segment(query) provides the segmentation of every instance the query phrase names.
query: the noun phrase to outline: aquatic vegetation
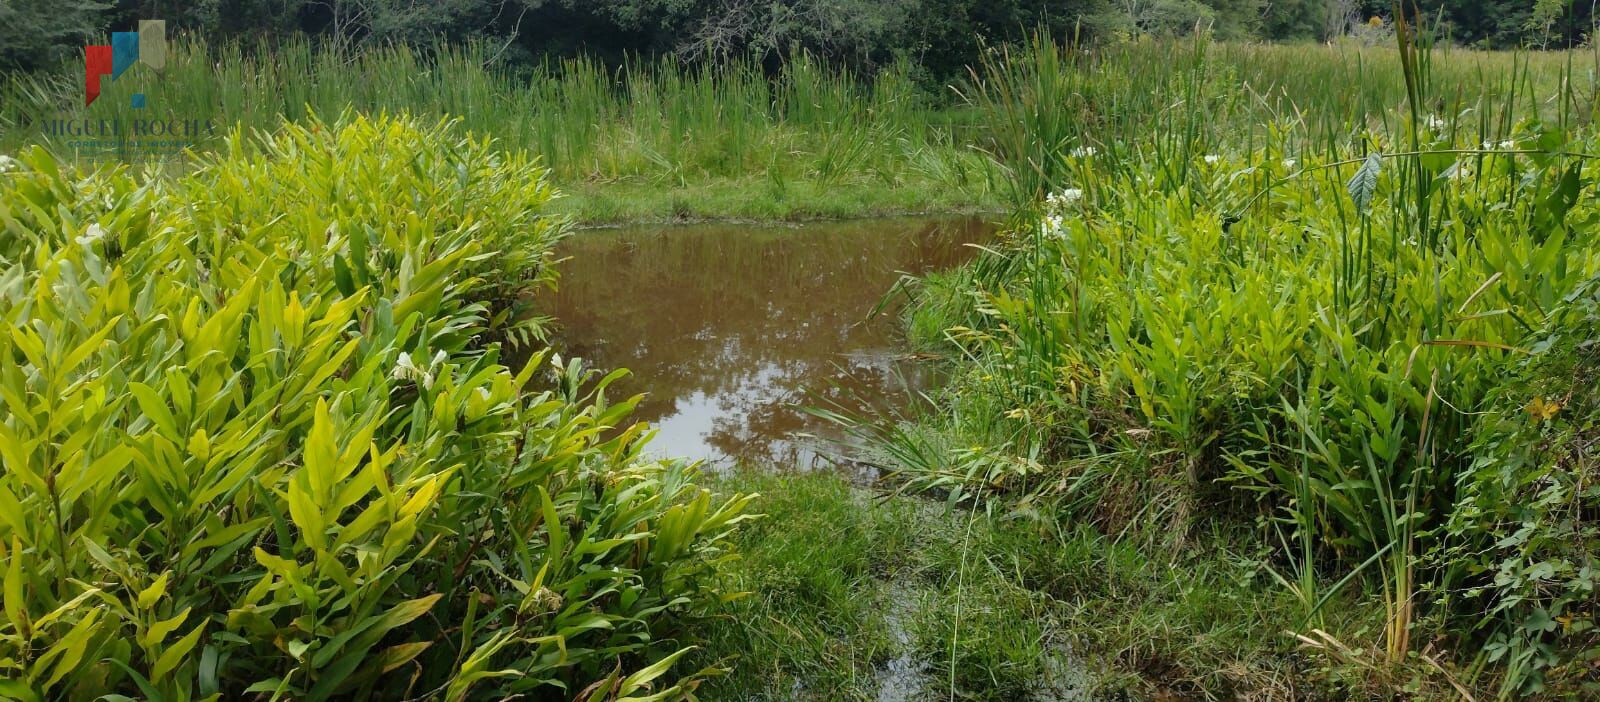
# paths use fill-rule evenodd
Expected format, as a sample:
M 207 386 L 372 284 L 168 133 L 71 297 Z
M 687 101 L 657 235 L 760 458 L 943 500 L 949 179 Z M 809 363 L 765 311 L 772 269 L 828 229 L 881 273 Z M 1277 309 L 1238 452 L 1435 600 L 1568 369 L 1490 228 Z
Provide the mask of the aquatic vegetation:
M 707 645 L 690 654 L 697 662 L 722 663 L 732 670 L 701 688 L 706 699 L 838 700 L 843 699 L 917 700 L 954 698 L 969 700 L 1160 698 L 1350 699 L 1318 676 L 1316 662 L 1296 653 L 1294 640 L 1264 635 L 1295 624 L 1295 600 L 1255 571 L 1263 547 L 1238 532 L 1197 535 L 1208 557 L 1177 553 L 1153 554 L 1133 543 L 1108 540 L 1089 526 L 1038 514 L 999 519 L 921 499 L 889 499 L 825 472 L 789 475 L 738 474 L 718 480 L 723 488 L 760 492 L 764 519 L 735 534 L 743 558 L 726 570 L 735 587 L 752 593 L 694 626 Z M 1350 612 L 1333 612 L 1329 626 L 1343 626 L 1358 618 Z
M 1507 63 L 1506 92 L 1472 99 L 1439 90 L 1442 56 L 1412 42 L 1403 25 L 1395 67 L 1401 90 L 1394 102 L 1372 112 L 1339 112 L 1337 100 L 1319 100 L 1230 135 L 1232 108 L 1271 117 L 1235 85 L 1209 79 L 1213 47 L 1197 44 L 1136 91 L 1139 75 L 1092 79 L 1077 72 L 1062 49 L 1045 44 L 991 64 L 980 100 L 1004 124 L 1002 153 L 1028 206 L 1005 244 L 966 273 L 936 282 L 932 307 L 911 317 L 925 336 L 934 328 L 963 362 L 939 418 L 918 429 L 879 428 L 878 437 L 912 484 L 1031 513 L 1046 508 L 1172 549 L 1210 521 L 1258 518 L 1264 539 L 1281 545 L 1266 571 L 1301 602 L 1300 642 L 1381 681 L 1426 657 L 1436 684 L 1497 688 L 1506 694 L 1539 689 L 1546 668 L 1579 685 L 1595 644 L 1587 519 L 1594 498 L 1580 487 L 1587 462 L 1555 456 L 1584 452 L 1582 423 L 1551 445 L 1522 436 L 1545 429 L 1474 428 L 1535 400 L 1560 407 L 1581 390 L 1529 397 L 1516 368 L 1547 324 L 1571 344 L 1593 338 L 1592 324 L 1557 320 L 1571 294 L 1600 273 L 1590 84 L 1562 81 L 1543 94 L 1521 61 Z M 1333 601 L 1376 605 L 1372 638 L 1349 646 L 1322 629 Z M 1106 102 L 1126 94 L 1146 104 L 1099 142 L 1086 126 L 1122 115 Z M 1083 119 L 1050 118 L 1036 107 L 1057 99 L 1084 107 Z M 1506 494 L 1541 506 L 1506 506 Z M 952 284 L 970 303 L 950 304 Z
M 486 692 L 571 695 L 593 700 L 684 697 L 701 676 L 670 669 L 689 648 L 671 638 L 669 616 L 717 601 L 714 576 L 749 497 L 716 498 L 693 484 L 693 468 L 641 459 L 642 427 L 619 429 L 638 399 L 608 399 L 608 377 L 530 347 L 538 331 L 512 312 L 522 292 L 552 279 L 550 249 L 565 228 L 543 211 L 553 193 L 543 168 L 525 154 L 461 135 L 455 124 L 350 115 L 330 124 L 313 117 L 270 133 L 235 133 L 181 177 L 135 177 L 125 168 L 78 172 L 39 148 L 22 151 L 0 179 L 0 395 L 6 407 L 0 429 L 0 580 L 5 591 L 0 623 L 0 695 L 24 700 L 138 696 L 150 699 L 424 697 L 458 700 Z
M 1086 187 L 1061 179 L 1081 166 L 1114 167 L 1129 150 L 1159 148 L 1179 165 L 1223 141 L 1245 150 L 1272 137 L 1268 126 L 1304 122 L 1286 136 L 1314 145 L 1362 128 L 1368 115 L 1381 123 L 1406 94 L 1395 49 L 1345 46 L 1289 46 L 1142 40 L 1068 49 L 1040 37 L 1033 46 L 996 47 L 970 79 L 931 94 L 914 80 L 915 66 L 896 62 L 869 74 L 854 74 L 800 53 L 773 69 L 747 57 L 712 66 L 667 58 L 632 58 L 617 66 L 586 58 L 515 69 L 497 59 L 497 47 L 474 44 L 338 50 L 297 39 L 268 43 L 175 43 L 161 79 L 116 80 L 93 108 L 81 108 L 80 73 L 0 75 L 0 151 L 34 143 L 49 143 L 63 158 L 113 160 L 137 157 L 137 152 L 83 148 L 81 138 L 49 133 L 50 120 L 81 118 L 133 121 L 148 115 L 129 106 L 129 94 L 142 91 L 162 113 L 215 122 L 216 134 L 195 138 L 197 150 L 214 148 L 236 123 L 248 130 L 349 110 L 460 119 L 464 128 L 539 157 L 565 195 L 549 207 L 591 222 L 710 217 L 793 219 L 969 209 L 1000 210 L 1019 187 L 1031 202 L 1066 187 Z M 1547 94 L 1566 66 L 1562 55 L 1454 50 L 1434 66 L 1435 93 L 1464 108 L 1484 96 Z
M 976 143 L 1002 164 L 1001 186 L 1021 209 L 1068 188 L 1093 189 L 1097 180 L 1126 166 L 1137 169 L 1161 168 L 1169 179 L 1222 162 L 1230 153 L 1246 153 L 1271 145 L 1291 160 L 1301 153 L 1326 154 L 1330 148 L 1346 146 L 1364 132 L 1403 134 L 1409 114 L 1402 109 L 1409 94 L 1400 54 L 1394 47 L 1280 45 L 1213 42 L 1202 36 L 1176 41 L 1143 40 L 1092 46 L 1067 46 L 1045 34 L 1025 44 L 997 48 L 959 90 L 982 115 L 984 140 Z M 1517 117 L 1539 110 L 1573 110 L 1574 105 L 1540 101 L 1562 91 L 1568 70 L 1585 71 L 1596 62 L 1587 52 L 1524 54 L 1437 48 L 1428 66 L 1426 112 L 1436 112 L 1430 122 L 1484 133 L 1479 139 L 1503 139 Z M 1584 90 L 1570 85 L 1572 99 L 1587 99 Z

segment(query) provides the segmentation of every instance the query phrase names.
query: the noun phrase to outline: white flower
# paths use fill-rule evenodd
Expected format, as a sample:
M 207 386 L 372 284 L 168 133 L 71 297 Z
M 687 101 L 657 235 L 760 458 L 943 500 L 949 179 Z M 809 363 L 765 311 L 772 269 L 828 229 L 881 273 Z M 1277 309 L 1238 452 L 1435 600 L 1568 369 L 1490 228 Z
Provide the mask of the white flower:
M 1293 158 L 1286 158 L 1282 160 L 1282 164 L 1283 168 L 1288 169 L 1294 169 L 1297 165 L 1297 160 Z
M 1206 164 L 1215 164 L 1220 161 L 1220 156 L 1215 154 L 1208 154 L 1203 157 Z
M 90 246 L 102 240 L 106 237 L 107 233 L 98 223 L 90 224 L 83 236 L 76 237 L 75 241 L 81 245 L 86 246 Z
M 390 377 L 396 380 L 409 380 L 417 383 L 425 389 L 431 388 L 433 377 L 432 373 L 416 366 L 409 352 L 400 352 L 397 357 L 395 367 L 391 372 Z
M 1489 140 L 1484 140 L 1481 145 L 1482 150 L 1493 150 L 1495 147 L 1495 143 Z
M 1071 208 L 1083 198 L 1083 191 L 1078 188 L 1067 188 L 1058 193 L 1047 194 L 1045 201 L 1047 210 L 1053 213 L 1057 213 Z
M 1504 140 L 1498 143 L 1499 148 L 1503 150 L 1514 150 L 1517 146 L 1514 140 Z
M 1435 115 L 1428 115 L 1426 119 L 1426 123 L 1428 127 L 1436 131 L 1441 130 L 1446 126 L 1446 122 Z
M 395 379 L 404 379 L 417 369 L 410 356 L 409 352 L 402 351 L 398 354 L 395 367 L 391 372 L 390 376 Z
M 1040 232 L 1042 236 L 1049 238 L 1063 238 L 1065 230 L 1065 223 L 1063 218 L 1059 215 L 1050 215 L 1045 217 L 1041 223 L 1041 227 Z
M 20 168 L 19 162 L 15 159 L 7 155 L 0 154 L 0 173 L 6 172 Z
M 1074 147 L 1069 153 L 1072 157 L 1077 158 L 1093 157 L 1098 151 L 1092 146 L 1085 146 Z

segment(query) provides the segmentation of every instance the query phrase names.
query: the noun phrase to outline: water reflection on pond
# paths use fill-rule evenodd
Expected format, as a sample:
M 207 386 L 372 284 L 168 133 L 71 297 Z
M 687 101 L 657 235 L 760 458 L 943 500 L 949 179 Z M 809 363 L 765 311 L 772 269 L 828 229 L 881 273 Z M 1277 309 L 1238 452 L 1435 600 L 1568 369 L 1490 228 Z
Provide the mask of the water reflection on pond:
M 970 244 L 985 241 L 993 228 L 976 218 L 888 219 L 769 227 L 728 224 L 644 227 L 581 231 L 562 244 L 561 287 L 540 306 L 562 324 L 555 342 L 563 355 L 584 357 L 593 367 L 628 367 L 633 374 L 616 385 L 613 394 L 649 393 L 634 417 L 660 428 L 651 450 L 659 454 L 706 460 L 808 468 L 817 461 L 820 444 L 806 436 L 837 437 L 833 427 L 795 406 L 818 403 L 819 396 L 859 411 L 866 404 L 904 405 L 925 379 L 926 370 L 905 358 L 895 309 L 871 318 L 871 312 L 902 273 L 919 274 L 955 266 L 975 254 Z

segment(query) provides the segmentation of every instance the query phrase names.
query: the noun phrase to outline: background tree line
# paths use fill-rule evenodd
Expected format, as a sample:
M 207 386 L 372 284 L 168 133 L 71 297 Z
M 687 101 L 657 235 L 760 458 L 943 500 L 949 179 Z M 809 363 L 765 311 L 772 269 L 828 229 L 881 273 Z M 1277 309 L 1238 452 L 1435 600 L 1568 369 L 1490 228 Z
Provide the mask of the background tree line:
M 494 43 L 501 57 L 515 64 L 582 53 L 608 60 L 669 53 L 706 61 L 736 54 L 765 56 L 774 63 L 795 47 L 839 65 L 866 69 L 905 60 L 936 81 L 959 75 L 984 49 L 1042 29 L 1061 39 L 1090 41 L 1148 34 L 1183 34 L 1203 27 L 1221 40 L 1324 41 L 1385 27 L 1391 0 L 199 0 L 191 3 L 156 0 L 0 0 L 0 69 L 36 69 L 80 55 L 83 43 L 103 40 L 107 30 L 130 27 L 139 18 L 164 18 L 173 30 L 212 41 L 269 39 L 297 33 L 341 43 L 481 40 Z M 1415 0 L 1420 13 L 1453 43 L 1492 48 L 1572 46 L 1586 42 L 1594 26 L 1595 0 Z

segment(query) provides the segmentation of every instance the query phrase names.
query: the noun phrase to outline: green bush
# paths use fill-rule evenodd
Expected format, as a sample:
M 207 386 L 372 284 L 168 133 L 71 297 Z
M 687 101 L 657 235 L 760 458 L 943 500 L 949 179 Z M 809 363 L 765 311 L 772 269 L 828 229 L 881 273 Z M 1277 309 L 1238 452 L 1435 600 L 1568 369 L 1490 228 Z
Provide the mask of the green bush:
M 1437 561 L 1457 578 L 1444 591 L 1465 593 L 1462 610 L 1477 613 L 1464 625 L 1489 632 L 1492 639 L 1486 648 L 1491 659 L 1505 663 L 1514 692 L 1533 693 L 1549 686 L 1571 688 L 1574 681 L 1584 681 L 1590 694 L 1600 690 L 1590 663 L 1600 655 L 1600 630 L 1595 627 L 1600 610 L 1600 563 L 1595 562 L 1600 549 L 1600 464 L 1592 451 L 1600 439 L 1595 422 L 1600 415 L 1600 361 L 1595 344 L 1600 337 L 1600 279 L 1590 279 L 1569 295 L 1531 344 L 1532 353 L 1518 360 L 1510 371 L 1512 380 L 1497 390 L 1475 426 L 1472 468 L 1460 477 L 1460 497 L 1450 521 L 1451 544 Z
M 232 138 L 183 177 L 138 178 L 115 168 L 88 174 L 63 169 L 41 148 L 0 164 L 0 400 L 0 570 L 5 602 L 0 619 L 0 695 L 21 699 L 331 697 L 462 699 L 487 690 L 611 699 L 650 694 L 679 697 L 698 683 L 695 673 L 661 684 L 683 648 L 668 638 L 666 615 L 714 602 L 713 575 L 748 497 L 714 503 L 689 468 L 642 459 L 643 427 L 620 428 L 638 398 L 615 403 L 578 361 L 549 363 L 552 374 L 536 380 L 545 352 L 514 370 L 496 339 L 527 337 L 511 304 L 529 287 L 550 280 L 551 249 L 564 228 L 539 212 L 553 195 L 542 169 L 526 157 L 459 134 L 447 123 L 357 117 Z

